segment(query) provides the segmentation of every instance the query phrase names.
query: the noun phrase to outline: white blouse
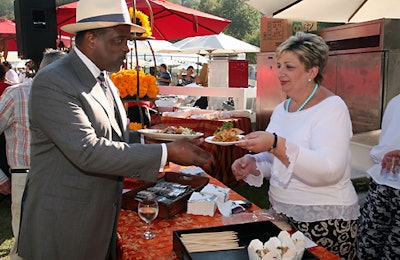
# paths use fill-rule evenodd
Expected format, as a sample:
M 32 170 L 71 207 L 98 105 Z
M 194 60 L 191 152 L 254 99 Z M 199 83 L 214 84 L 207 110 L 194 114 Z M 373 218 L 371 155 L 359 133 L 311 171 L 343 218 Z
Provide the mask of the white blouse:
M 350 140 L 352 136 L 352 126 L 347 106 L 339 96 L 331 96 L 314 106 L 297 112 L 285 112 L 284 101 L 275 108 L 266 131 L 273 132 L 286 139 L 286 153 L 290 163 L 287 168 L 279 159 L 266 152 L 255 155 L 257 166 L 262 174 L 259 176 L 249 175 L 246 180 L 250 185 L 261 186 L 264 177 L 270 179 L 269 198 L 273 207 L 278 213 L 282 213 L 299 221 L 311 222 L 332 219 L 357 220 L 359 213 L 358 198 L 350 178 L 351 174 L 351 163 Z
M 400 176 L 394 179 L 393 173 L 386 173 L 385 170 L 382 170 L 381 163 L 384 156 L 387 152 L 395 150 L 400 150 L 400 95 L 397 95 L 389 102 L 386 108 L 382 121 L 382 128 L 380 136 L 379 144 L 372 148 L 370 154 L 375 164 L 367 171 L 376 183 L 383 185 L 389 186 L 393 188 L 400 189 Z

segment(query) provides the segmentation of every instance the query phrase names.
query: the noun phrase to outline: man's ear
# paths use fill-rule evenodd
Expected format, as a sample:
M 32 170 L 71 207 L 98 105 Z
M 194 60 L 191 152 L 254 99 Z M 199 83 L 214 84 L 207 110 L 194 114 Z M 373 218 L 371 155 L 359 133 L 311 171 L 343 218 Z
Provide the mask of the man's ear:
M 94 48 L 94 46 L 96 42 L 97 38 L 95 34 L 91 31 L 89 31 L 85 34 L 85 39 L 86 37 L 88 45 L 90 48 Z

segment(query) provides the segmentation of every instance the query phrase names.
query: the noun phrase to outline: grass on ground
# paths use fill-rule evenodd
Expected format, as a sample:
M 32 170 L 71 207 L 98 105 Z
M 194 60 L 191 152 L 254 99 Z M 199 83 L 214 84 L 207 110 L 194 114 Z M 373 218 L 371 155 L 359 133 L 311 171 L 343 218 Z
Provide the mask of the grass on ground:
M 0 195 L 0 260 L 8 260 L 9 258 L 9 252 L 12 244 L 14 240 L 13 237 L 11 223 L 11 197 L 10 195 L 4 196 L 5 195 Z
M 263 209 L 268 209 L 270 206 L 268 196 L 269 181 L 265 180 L 262 186 L 261 187 L 245 186 L 231 186 L 230 188 L 238 193 L 248 200 L 250 201 L 259 207 Z

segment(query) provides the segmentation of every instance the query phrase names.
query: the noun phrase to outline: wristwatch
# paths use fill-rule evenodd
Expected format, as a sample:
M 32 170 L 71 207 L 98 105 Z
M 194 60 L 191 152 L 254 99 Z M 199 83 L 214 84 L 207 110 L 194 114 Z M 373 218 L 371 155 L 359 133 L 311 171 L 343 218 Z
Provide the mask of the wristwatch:
M 274 140 L 273 144 L 268 151 L 269 153 L 273 153 L 277 147 L 278 137 L 276 133 L 272 133 L 274 136 Z

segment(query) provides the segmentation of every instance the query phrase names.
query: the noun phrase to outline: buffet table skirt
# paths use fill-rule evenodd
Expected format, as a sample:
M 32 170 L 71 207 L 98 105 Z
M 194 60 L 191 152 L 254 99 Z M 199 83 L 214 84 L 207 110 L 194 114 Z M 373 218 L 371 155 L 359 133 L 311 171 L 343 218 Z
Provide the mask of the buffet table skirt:
M 118 256 L 118 260 L 139 260 L 143 259 L 152 260 L 173 260 L 178 259 L 173 250 L 173 231 L 180 230 L 220 226 L 227 225 L 227 218 L 224 218 L 217 209 L 214 217 L 188 214 L 184 211 L 176 215 L 170 219 L 163 219 L 157 218 L 151 225 L 151 231 L 156 234 L 156 238 L 149 240 L 145 240 L 141 236 L 145 230 L 145 224 L 135 211 L 121 209 L 117 232 Z M 312 253 L 321 259 L 340 259 L 336 255 L 320 246 L 317 246 L 309 249 Z M 244 199 L 242 196 L 230 189 L 230 200 L 237 200 Z M 210 183 L 223 187 L 227 187 L 224 184 L 210 176 Z M 250 212 L 260 209 L 253 204 L 251 208 L 246 211 Z M 125 182 L 129 182 L 128 178 Z M 276 224 L 280 227 L 279 223 Z

